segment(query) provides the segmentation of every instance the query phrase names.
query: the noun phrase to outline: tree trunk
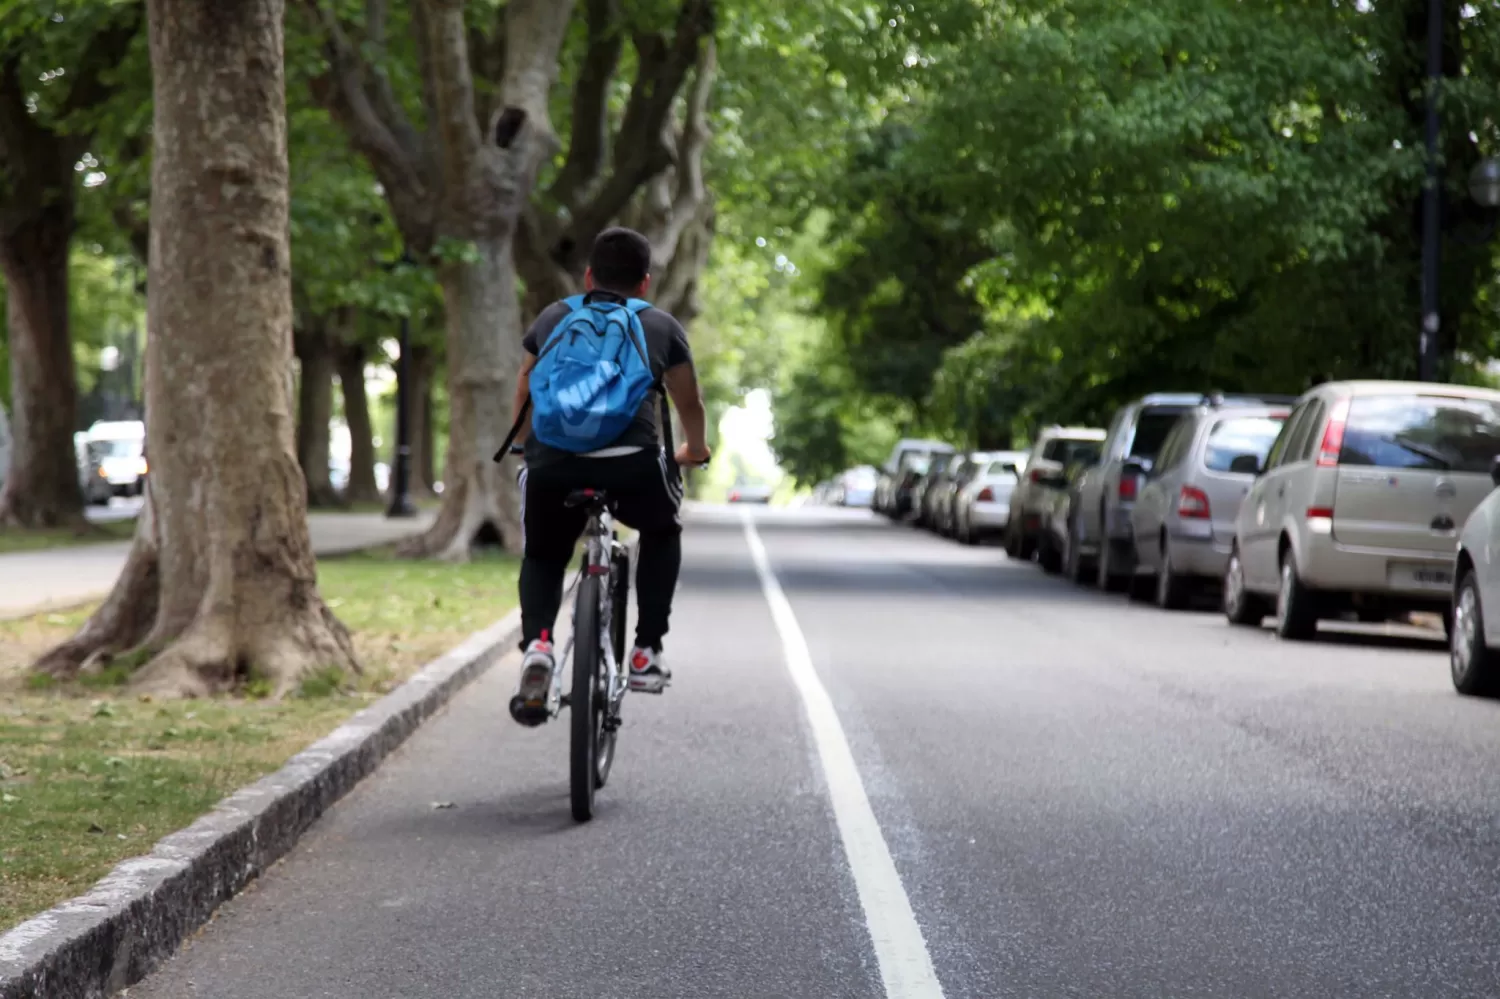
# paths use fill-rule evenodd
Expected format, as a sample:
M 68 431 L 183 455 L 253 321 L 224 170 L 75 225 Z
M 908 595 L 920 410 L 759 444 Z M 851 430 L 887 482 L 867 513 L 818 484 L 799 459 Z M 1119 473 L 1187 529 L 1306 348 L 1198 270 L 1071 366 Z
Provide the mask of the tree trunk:
M 421 482 L 423 493 L 435 495 L 435 488 L 439 480 L 436 471 L 436 433 L 435 394 L 433 388 L 433 374 L 430 353 L 428 359 L 429 365 L 422 386 L 420 409 L 420 431 L 414 438 L 414 445 L 419 449 L 420 463 L 415 465 L 417 481 Z
M 338 357 L 338 372 L 344 404 L 345 418 L 350 431 L 351 447 L 349 479 L 343 499 L 350 503 L 376 503 L 382 498 L 375 478 L 375 451 L 373 441 L 373 431 L 365 380 L 367 349 L 361 344 L 349 344 L 342 347 Z
M 152 190 L 147 377 L 148 449 L 152 463 L 152 518 L 140 528 L 131 565 L 107 603 L 73 643 L 43 661 L 53 671 L 67 673 L 109 648 L 106 609 L 122 620 L 139 620 L 142 606 L 157 601 L 154 623 L 141 648 L 153 656 L 135 678 L 136 688 L 164 695 L 204 695 L 227 689 L 253 675 L 269 679 L 277 695 L 287 693 L 310 670 L 332 666 L 358 669 L 348 634 L 319 596 L 307 525 L 304 483 L 294 453 L 291 401 L 285 378 L 291 355 L 291 300 L 282 0 L 246 0 L 205 4 L 198 0 L 147 0 L 154 95 Z M 156 541 L 154 593 L 145 567 L 148 527 Z
M 314 318 L 305 332 L 294 339 L 301 370 L 298 385 L 297 455 L 305 480 L 308 505 L 314 507 L 331 507 L 339 504 L 339 497 L 331 482 L 331 424 L 333 409 L 334 347 L 322 318 Z
M 432 353 L 429 348 L 414 345 L 412 349 L 409 424 L 411 440 L 409 493 L 413 499 L 425 499 L 434 495 L 431 416 L 432 393 L 431 389 L 432 369 Z
M 12 455 L 0 501 L 0 525 L 38 527 L 85 522 L 73 438 L 77 409 L 77 390 L 69 323 L 69 247 L 73 226 L 73 203 L 70 189 L 54 204 L 38 208 L 8 228 L 0 242 L 0 265 L 6 280 L 12 396 Z
M 520 547 L 519 499 L 513 478 L 492 460 L 510 426 L 510 401 L 514 375 L 521 361 L 521 316 L 509 236 L 478 241 L 478 261 L 445 266 L 439 274 L 446 304 L 450 411 L 449 438 L 440 515 L 431 530 L 403 545 L 403 553 L 455 560 L 466 559 L 476 538 L 494 531 L 506 547 L 514 551 Z

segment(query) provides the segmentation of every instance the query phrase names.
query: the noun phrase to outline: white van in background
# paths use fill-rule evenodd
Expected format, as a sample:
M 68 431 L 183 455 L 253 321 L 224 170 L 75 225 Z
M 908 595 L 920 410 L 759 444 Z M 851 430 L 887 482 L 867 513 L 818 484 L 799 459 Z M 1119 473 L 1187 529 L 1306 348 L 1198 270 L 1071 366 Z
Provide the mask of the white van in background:
M 115 496 L 133 496 L 142 494 L 148 466 L 145 454 L 145 430 L 143 421 L 100 421 L 92 425 L 88 432 L 88 440 L 98 454 L 101 468 Z

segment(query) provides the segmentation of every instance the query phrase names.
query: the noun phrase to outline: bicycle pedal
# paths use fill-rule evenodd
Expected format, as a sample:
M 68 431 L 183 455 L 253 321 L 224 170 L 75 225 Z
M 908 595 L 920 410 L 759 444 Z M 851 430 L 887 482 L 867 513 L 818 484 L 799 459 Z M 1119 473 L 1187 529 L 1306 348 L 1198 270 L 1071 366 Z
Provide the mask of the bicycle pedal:
M 518 695 L 512 697 L 509 703 L 509 711 L 514 721 L 526 727 L 537 727 L 545 723 L 548 719 L 548 714 L 545 703 L 541 701 L 527 701 Z

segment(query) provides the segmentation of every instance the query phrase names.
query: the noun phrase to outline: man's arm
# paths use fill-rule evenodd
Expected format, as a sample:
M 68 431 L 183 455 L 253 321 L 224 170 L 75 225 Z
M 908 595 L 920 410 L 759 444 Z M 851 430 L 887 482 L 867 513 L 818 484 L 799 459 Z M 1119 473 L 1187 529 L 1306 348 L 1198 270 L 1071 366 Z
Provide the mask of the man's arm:
M 685 439 L 678 453 L 679 463 L 701 463 L 708 460 L 710 455 L 706 440 L 706 412 L 694 366 L 691 362 L 679 364 L 666 370 L 663 376 L 663 383 L 682 423 Z
M 537 361 L 537 357 L 527 351 L 524 356 L 522 364 L 517 374 L 512 407 L 512 424 L 520 421 L 523 407 L 529 399 L 529 376 Z M 522 423 L 514 442 L 517 446 L 523 443 L 529 438 L 531 423 L 528 419 Z

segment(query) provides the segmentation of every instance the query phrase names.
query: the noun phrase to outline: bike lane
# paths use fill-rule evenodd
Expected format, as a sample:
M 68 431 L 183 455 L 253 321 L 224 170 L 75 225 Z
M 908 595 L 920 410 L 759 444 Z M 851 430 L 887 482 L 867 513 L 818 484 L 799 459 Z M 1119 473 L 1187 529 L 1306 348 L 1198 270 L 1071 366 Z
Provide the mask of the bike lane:
M 335 999 L 585 997 L 592 999 L 792 999 L 881 996 L 879 974 L 799 697 L 784 668 L 782 649 L 737 517 L 701 517 L 690 521 L 668 652 L 675 683 L 662 698 L 630 695 L 615 768 L 589 825 L 575 826 L 568 814 L 566 716 L 535 732 L 517 728 L 504 711 L 518 669 L 515 655 L 495 668 L 318 823 L 292 854 L 219 914 L 174 960 L 127 993 L 133 999 L 331 997 Z

